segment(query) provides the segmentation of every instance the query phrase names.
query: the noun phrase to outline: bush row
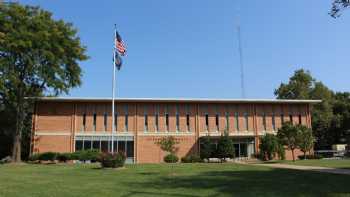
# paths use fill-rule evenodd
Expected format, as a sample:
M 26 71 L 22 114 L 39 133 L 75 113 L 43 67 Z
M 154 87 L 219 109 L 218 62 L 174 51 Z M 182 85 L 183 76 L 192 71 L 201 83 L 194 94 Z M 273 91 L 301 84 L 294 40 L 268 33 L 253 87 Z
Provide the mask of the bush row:
M 98 150 L 85 150 L 83 151 L 79 151 L 72 153 L 62 153 L 52 152 L 48 152 L 33 154 L 33 155 L 29 157 L 29 161 L 53 161 L 57 160 L 63 162 L 65 162 L 71 160 L 75 160 L 86 161 L 88 160 L 93 161 L 97 161 L 99 154 L 100 154 Z

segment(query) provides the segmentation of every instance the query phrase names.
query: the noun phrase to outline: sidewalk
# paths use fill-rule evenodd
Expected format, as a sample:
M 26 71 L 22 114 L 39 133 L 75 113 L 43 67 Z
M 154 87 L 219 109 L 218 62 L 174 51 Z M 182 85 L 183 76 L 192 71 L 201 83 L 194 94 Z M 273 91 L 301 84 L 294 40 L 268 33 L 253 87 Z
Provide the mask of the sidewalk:
M 248 165 L 263 166 L 275 168 L 288 169 L 300 170 L 311 171 L 320 172 L 337 174 L 341 174 L 350 175 L 350 170 L 346 169 L 332 168 L 316 166 L 306 166 L 294 165 L 275 163 L 270 164 L 266 163 L 262 163 L 260 164 L 254 163 L 256 164 L 248 163 L 240 162 L 240 163 Z

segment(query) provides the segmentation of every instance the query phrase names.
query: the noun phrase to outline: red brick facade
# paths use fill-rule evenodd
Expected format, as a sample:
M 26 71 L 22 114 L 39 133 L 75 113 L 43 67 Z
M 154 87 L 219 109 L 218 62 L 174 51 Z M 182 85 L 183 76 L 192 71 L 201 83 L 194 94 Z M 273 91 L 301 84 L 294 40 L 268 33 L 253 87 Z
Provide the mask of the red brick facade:
M 199 152 L 199 137 L 204 136 L 220 136 L 226 129 L 233 139 L 241 139 L 254 141 L 253 146 L 248 148 L 258 152 L 259 137 L 267 133 L 275 133 L 284 121 L 292 121 L 296 124 L 311 126 L 310 106 L 314 101 L 266 100 L 221 100 L 199 99 L 195 100 L 185 99 L 119 99 L 116 103 L 116 130 L 115 139 L 126 138 L 133 140 L 133 144 L 120 143 L 119 148 L 128 147 L 133 153 L 133 160 L 137 163 L 154 163 L 161 162 L 165 153 L 154 143 L 163 136 L 172 135 L 178 140 L 179 157 Z M 59 152 L 75 152 L 76 141 L 81 138 L 94 140 L 98 137 L 103 138 L 110 137 L 112 132 L 111 100 L 106 99 L 63 99 L 45 98 L 37 101 L 33 118 L 32 153 L 52 151 Z M 97 146 L 101 147 L 103 142 L 96 142 Z M 291 154 L 286 153 L 288 160 Z M 95 145 L 91 141 L 91 147 Z

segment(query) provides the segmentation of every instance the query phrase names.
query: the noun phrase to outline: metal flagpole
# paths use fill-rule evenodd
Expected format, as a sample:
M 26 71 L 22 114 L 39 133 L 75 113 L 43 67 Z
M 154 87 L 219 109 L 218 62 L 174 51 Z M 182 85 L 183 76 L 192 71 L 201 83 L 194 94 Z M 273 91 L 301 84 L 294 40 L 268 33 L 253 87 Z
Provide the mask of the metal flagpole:
M 116 76 L 116 66 L 115 64 L 116 60 L 115 53 L 117 52 L 116 49 L 116 24 L 115 26 L 115 31 L 114 42 L 113 59 L 113 71 L 112 88 L 112 128 L 111 143 L 112 141 L 111 148 L 111 153 L 115 152 L 114 151 L 114 142 L 115 126 L 115 98 Z

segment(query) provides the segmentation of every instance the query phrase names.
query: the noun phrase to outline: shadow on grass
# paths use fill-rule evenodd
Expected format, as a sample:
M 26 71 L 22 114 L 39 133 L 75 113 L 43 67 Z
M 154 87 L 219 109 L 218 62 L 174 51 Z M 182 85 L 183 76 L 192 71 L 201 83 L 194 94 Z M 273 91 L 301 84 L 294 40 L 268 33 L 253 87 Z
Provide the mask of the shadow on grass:
M 218 196 L 222 195 L 231 196 L 319 196 L 342 195 L 350 195 L 350 187 L 348 187 L 349 176 L 343 175 L 338 175 L 323 173 L 298 171 L 283 169 L 270 169 L 268 170 L 239 170 L 213 171 L 199 172 L 195 175 L 159 176 L 145 182 L 132 182 L 124 183 L 136 189 L 123 196 L 126 196 L 197 196 Z M 147 188 L 159 190 L 159 192 L 153 195 L 148 192 Z M 182 191 L 176 193 L 168 191 Z M 140 192 L 138 188 L 144 188 Z

